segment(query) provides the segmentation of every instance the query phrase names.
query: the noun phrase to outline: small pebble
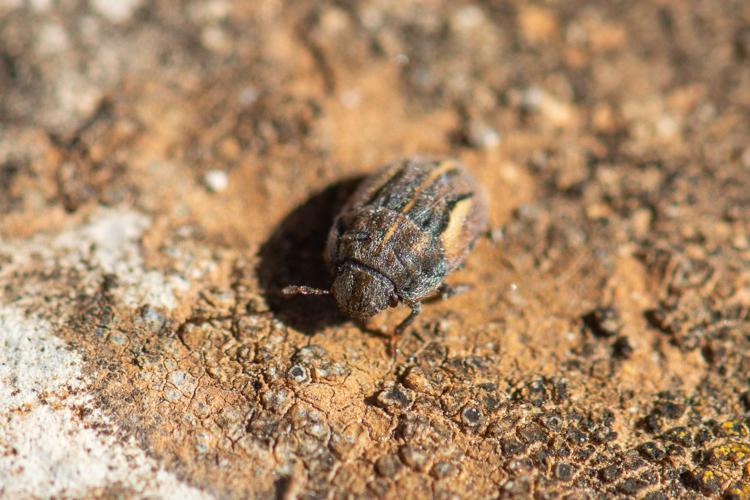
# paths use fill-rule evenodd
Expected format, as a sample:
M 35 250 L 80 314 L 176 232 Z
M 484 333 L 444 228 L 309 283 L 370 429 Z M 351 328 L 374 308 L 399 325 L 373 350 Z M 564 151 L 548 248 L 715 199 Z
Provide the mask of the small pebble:
M 402 66 L 407 64 L 411 61 L 410 60 L 409 56 L 403 53 L 400 53 L 395 56 L 394 57 L 394 61 L 397 65 Z
M 210 191 L 215 192 L 222 192 L 226 190 L 228 186 L 228 177 L 225 171 L 219 170 L 209 170 L 204 176 L 203 181 L 205 185 Z
M 356 90 L 347 90 L 341 94 L 340 99 L 342 104 L 347 108 L 351 109 L 355 108 L 359 106 L 361 102 L 361 97 L 360 93 Z
M 119 23 L 129 20 L 141 4 L 141 0 L 119 0 L 115 1 L 109 0 L 92 0 L 91 4 L 94 10 L 107 19 L 112 22 Z
M 484 149 L 491 149 L 497 147 L 501 141 L 501 136 L 495 129 L 480 122 L 473 121 L 468 125 L 467 136 L 467 142 L 473 147 Z
M 255 103 L 258 99 L 259 95 L 258 90 L 251 86 L 243 88 L 240 92 L 239 97 L 239 102 L 244 106 L 249 106 Z

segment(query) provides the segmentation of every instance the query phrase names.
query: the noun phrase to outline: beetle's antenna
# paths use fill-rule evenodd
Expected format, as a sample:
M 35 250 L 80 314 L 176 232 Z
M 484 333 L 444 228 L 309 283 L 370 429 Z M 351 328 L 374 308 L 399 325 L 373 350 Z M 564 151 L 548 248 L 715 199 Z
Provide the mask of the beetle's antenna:
M 291 295 L 330 295 L 330 290 L 314 288 L 312 287 L 301 285 L 302 286 L 292 285 L 286 287 L 282 290 L 282 294 L 290 296 Z

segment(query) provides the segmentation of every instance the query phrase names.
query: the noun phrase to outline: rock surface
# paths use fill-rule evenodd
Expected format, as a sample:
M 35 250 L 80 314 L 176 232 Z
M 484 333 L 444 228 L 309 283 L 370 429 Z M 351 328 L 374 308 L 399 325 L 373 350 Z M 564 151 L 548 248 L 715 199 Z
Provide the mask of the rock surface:
M 742 1 L 637 2 L 402 2 L 183 1 L 63 2 L 0 0 L 0 497 L 344 498 L 349 496 L 467 498 L 627 495 L 656 498 L 750 495 L 750 52 L 750 6 Z M 473 284 L 465 294 L 428 304 L 412 328 L 396 340 L 386 335 L 408 311 L 393 309 L 362 326 L 349 322 L 326 297 L 282 298 L 279 291 L 287 284 L 327 285 L 321 254 L 330 220 L 357 178 L 395 157 L 416 152 L 456 156 L 487 187 L 493 227 L 451 282 Z

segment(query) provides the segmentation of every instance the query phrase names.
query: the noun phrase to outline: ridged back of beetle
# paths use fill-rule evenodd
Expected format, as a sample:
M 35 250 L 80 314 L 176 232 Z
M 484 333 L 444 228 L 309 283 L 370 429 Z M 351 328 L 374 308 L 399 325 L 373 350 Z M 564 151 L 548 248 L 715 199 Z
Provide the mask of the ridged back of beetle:
M 486 223 L 486 210 L 483 196 L 475 182 L 457 162 L 450 160 L 435 160 L 424 157 L 411 157 L 390 164 L 364 181 L 355 192 L 338 217 L 329 235 L 326 257 L 334 274 L 337 264 L 350 259 L 371 267 L 391 279 L 402 297 L 415 300 L 434 292 L 441 284 L 446 274 L 461 264 Z
M 412 300 L 416 300 L 428 294 L 441 284 L 446 273 L 442 246 L 432 238 L 430 234 L 422 230 L 402 214 L 388 209 L 367 207 L 344 214 L 348 230 L 339 237 L 333 258 L 336 263 L 353 261 L 387 277 L 394 285 L 399 296 Z

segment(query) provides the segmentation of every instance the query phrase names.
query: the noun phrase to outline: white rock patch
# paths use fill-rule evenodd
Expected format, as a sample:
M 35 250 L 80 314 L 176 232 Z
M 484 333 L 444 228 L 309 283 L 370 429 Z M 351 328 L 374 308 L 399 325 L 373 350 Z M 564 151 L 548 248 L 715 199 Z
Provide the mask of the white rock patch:
M 170 309 L 176 306 L 175 293 L 188 290 L 188 282 L 181 276 L 175 274 L 166 276 L 162 272 L 145 270 L 139 243 L 144 232 L 150 225 L 149 218 L 134 211 L 111 209 L 102 209 L 87 225 L 64 232 L 57 236 L 41 235 L 27 241 L 0 242 L 0 256 L 4 255 L 11 259 L 11 268 L 27 265 L 35 259 L 43 262 L 45 268 L 78 269 L 90 274 L 92 265 L 101 273 L 115 274 L 118 279 L 118 296 L 127 306 L 136 307 L 147 304 L 153 307 Z M 0 278 L 5 270 L 0 267 Z
M 137 497 L 194 499 L 212 496 L 181 481 L 138 447 L 134 440 L 117 435 L 117 424 L 94 406 L 80 355 L 53 334 L 54 326 L 41 317 L 47 305 L 44 301 L 45 278 L 31 278 L 7 297 L 18 302 L 13 305 L 0 303 L 0 498 L 37 498 L 90 496 L 99 488 L 115 486 L 134 492 Z M 39 235 L 31 239 L 0 241 L 0 281 L 29 269 L 77 271 L 81 278 L 97 284 L 107 272 L 117 276 L 117 297 L 133 308 L 147 304 L 157 308 L 170 309 L 176 305 L 175 293 L 188 287 L 184 278 L 146 270 L 140 250 L 140 240 L 150 223 L 148 217 L 133 211 L 108 209 L 101 210 L 86 224 L 57 235 Z
M 55 496 L 74 497 L 83 496 L 92 489 L 116 485 L 135 491 L 138 496 L 191 499 L 207 498 L 211 496 L 182 482 L 151 459 L 131 440 L 123 441 L 113 436 L 116 428 L 105 415 L 94 408 L 86 391 L 87 383 L 82 374 L 82 360 L 78 354 L 66 348 L 63 342 L 54 336 L 49 325 L 38 319 L 27 318 L 13 308 L 0 305 L 0 498 L 51 497 Z M 91 413 L 76 412 L 81 408 L 87 408 Z

